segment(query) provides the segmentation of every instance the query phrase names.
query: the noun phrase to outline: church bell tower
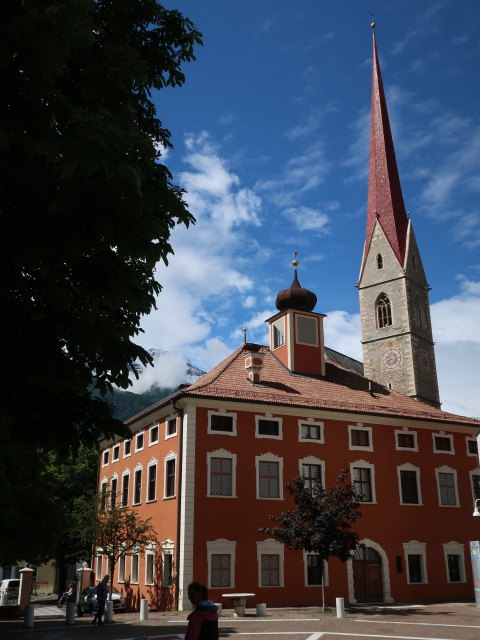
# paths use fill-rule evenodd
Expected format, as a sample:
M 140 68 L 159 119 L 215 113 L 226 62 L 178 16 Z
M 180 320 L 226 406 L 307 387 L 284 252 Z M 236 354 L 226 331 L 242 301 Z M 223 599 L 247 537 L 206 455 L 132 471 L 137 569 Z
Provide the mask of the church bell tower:
M 412 226 L 406 212 L 399 178 L 378 57 L 374 31 L 373 33 L 371 129 L 366 236 L 358 285 L 360 301 L 364 371 L 365 376 L 404 395 L 412 397 L 436 407 L 440 406 L 428 293 L 429 289 Z

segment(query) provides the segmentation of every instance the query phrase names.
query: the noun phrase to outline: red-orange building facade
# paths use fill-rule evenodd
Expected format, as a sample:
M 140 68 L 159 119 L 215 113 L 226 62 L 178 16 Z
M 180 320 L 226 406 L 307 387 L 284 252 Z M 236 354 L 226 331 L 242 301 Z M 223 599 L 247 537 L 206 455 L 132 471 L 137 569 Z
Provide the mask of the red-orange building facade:
M 188 607 L 187 586 L 193 579 L 208 585 L 211 598 L 221 603 L 223 592 L 255 592 L 255 600 L 275 607 L 319 604 L 319 569 L 317 556 L 289 549 L 258 531 L 269 524 L 268 516 L 294 506 L 290 496 L 285 495 L 285 483 L 300 475 L 308 482 L 319 480 L 326 487 L 333 486 L 340 471 L 346 467 L 353 483 L 362 496 L 361 514 L 355 528 L 364 547 L 345 565 L 333 558 L 324 569 L 328 602 L 343 596 L 347 602 L 387 602 L 474 598 L 468 542 L 479 538 L 478 521 L 472 517 L 473 501 L 480 496 L 480 469 L 476 436 L 480 421 L 440 411 L 428 301 L 428 287 L 411 225 L 403 205 L 376 50 L 374 42 L 371 153 L 366 241 L 359 284 L 366 378 L 360 363 L 323 347 L 323 314 L 314 312 L 316 296 L 300 286 L 295 268 L 293 284 L 277 296 L 278 313 L 269 319 L 270 345 L 245 344 L 202 378 L 130 419 L 131 440 L 102 443 L 99 483 L 110 488 L 124 506 L 134 506 L 143 517 L 152 517 L 158 542 L 120 562 L 114 584 L 125 592 L 128 604 L 133 607 L 145 596 L 155 608 L 171 609 Z M 95 568 L 99 578 L 105 566 L 98 556 Z

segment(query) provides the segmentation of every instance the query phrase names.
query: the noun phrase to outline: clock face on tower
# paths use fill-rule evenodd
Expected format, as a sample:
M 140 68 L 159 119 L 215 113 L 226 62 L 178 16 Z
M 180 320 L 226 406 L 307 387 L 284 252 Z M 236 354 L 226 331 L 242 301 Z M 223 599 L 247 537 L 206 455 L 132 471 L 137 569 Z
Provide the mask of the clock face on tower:
M 382 360 L 384 367 L 388 369 L 392 369 L 396 368 L 400 365 L 401 359 L 401 354 L 398 349 L 390 348 L 383 353 Z

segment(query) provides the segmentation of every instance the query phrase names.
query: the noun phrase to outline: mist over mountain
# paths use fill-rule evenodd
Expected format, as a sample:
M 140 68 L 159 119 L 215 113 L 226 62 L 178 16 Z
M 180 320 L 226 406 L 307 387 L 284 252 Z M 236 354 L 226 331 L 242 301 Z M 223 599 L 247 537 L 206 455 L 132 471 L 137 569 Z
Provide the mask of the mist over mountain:
M 154 365 L 145 367 L 139 363 L 134 363 L 133 367 L 138 375 L 138 380 L 132 372 L 132 382 L 131 391 L 114 390 L 109 401 L 115 406 L 114 416 L 122 420 L 126 420 L 151 405 L 177 390 L 180 384 L 191 384 L 205 373 L 180 354 L 151 348 L 147 350 L 154 359 Z

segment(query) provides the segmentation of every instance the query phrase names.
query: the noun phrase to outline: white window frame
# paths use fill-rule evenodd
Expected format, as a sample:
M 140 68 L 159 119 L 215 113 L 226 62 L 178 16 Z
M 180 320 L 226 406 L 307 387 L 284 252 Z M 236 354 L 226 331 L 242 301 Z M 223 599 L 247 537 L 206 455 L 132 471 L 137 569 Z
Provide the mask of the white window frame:
M 156 458 L 152 458 L 147 465 L 146 475 L 145 490 L 146 491 L 145 496 L 145 503 L 149 503 L 156 502 L 157 498 L 158 490 L 158 461 Z M 150 479 L 150 469 L 152 466 L 156 466 L 155 479 L 155 498 L 148 498 Z
M 139 548 L 132 550 L 131 559 L 131 564 L 130 583 L 133 584 L 139 584 L 140 566 L 140 555 L 141 555 L 138 549 Z M 134 573 L 133 569 L 134 565 L 134 558 L 136 558 L 137 567 L 136 574 L 137 572 L 136 579 L 134 579 Z
M 218 450 L 207 452 L 207 497 L 218 498 L 225 498 L 229 499 L 233 498 L 237 498 L 236 487 L 237 454 L 232 453 L 224 449 L 218 449 Z M 232 462 L 232 495 L 217 495 L 211 493 L 211 458 L 229 458 Z
M 477 460 L 479 456 L 477 438 L 475 437 L 466 437 L 466 450 L 467 456 L 472 456 L 477 458 Z M 469 442 L 475 442 L 477 445 L 477 452 L 473 453 L 469 451 Z
M 357 460 L 350 463 L 350 472 L 351 484 L 355 487 L 353 471 L 357 467 L 370 469 L 370 477 L 371 485 L 372 501 L 363 501 L 359 504 L 376 504 L 377 502 L 376 498 L 375 481 L 375 465 L 364 460 Z
M 160 436 L 160 425 L 161 424 L 157 423 L 149 427 L 149 447 L 158 444 Z M 155 428 L 157 429 L 157 439 L 155 440 L 152 439 L 152 433 Z
M 171 450 L 164 458 L 164 480 L 163 495 L 163 499 L 167 500 L 177 498 L 177 487 L 178 473 L 177 454 Z M 175 463 L 175 479 L 174 494 L 170 496 L 166 496 L 167 484 L 167 462 L 174 459 Z
M 272 351 L 273 351 L 286 345 L 286 330 L 285 315 L 271 324 L 271 334 L 270 343 L 272 347 Z M 283 337 L 283 342 L 275 347 L 274 341 L 275 333 L 275 329 L 281 333 Z
M 208 434 L 226 436 L 237 436 L 237 412 L 217 411 L 211 410 L 213 411 L 208 411 L 208 421 L 207 432 Z M 232 431 L 219 431 L 211 429 L 211 415 L 227 416 L 232 418 Z
M 178 418 L 177 414 L 172 414 L 168 416 L 167 416 L 165 420 L 165 432 L 164 436 L 165 440 L 167 440 L 171 438 L 176 437 L 178 433 Z M 175 420 L 175 432 L 171 434 L 168 434 L 168 426 L 170 421 Z
M 109 457 L 110 451 L 108 447 L 107 449 L 103 450 L 102 453 L 102 467 L 104 467 L 108 466 L 109 462 Z
M 118 580 L 117 578 L 118 583 L 124 583 L 126 580 L 126 554 L 124 553 L 119 557 L 118 564 Z
M 433 449 L 433 453 L 438 454 L 455 455 L 454 440 L 452 434 L 446 434 L 443 432 L 436 433 L 432 433 Z M 437 450 L 435 440 L 436 436 L 437 437 L 445 438 L 450 440 L 451 447 L 450 451 L 441 450 Z
M 471 492 L 472 496 L 472 503 L 474 503 L 477 498 L 475 497 L 474 488 L 473 476 L 480 476 L 480 467 L 475 468 L 469 471 L 470 483 Z
M 236 541 L 233 541 L 225 539 L 217 539 L 213 541 L 207 541 L 207 552 L 208 574 L 208 588 L 216 588 L 231 589 L 235 588 L 235 574 L 236 552 Z M 230 555 L 230 585 L 227 587 L 219 587 L 213 586 L 211 581 L 212 569 L 212 564 L 211 557 L 215 554 Z
M 318 321 L 315 317 L 309 316 L 302 314 L 295 314 L 295 340 L 297 344 L 314 347 L 318 347 L 319 341 Z M 299 340 L 299 336 L 298 321 L 299 318 L 306 318 L 312 321 L 315 327 L 315 343 L 307 342 L 303 342 Z
M 283 500 L 283 458 L 279 457 L 274 454 L 269 452 L 255 457 L 256 479 L 256 498 L 260 500 L 269 500 L 276 501 Z M 259 467 L 261 462 L 278 462 L 279 476 L 279 497 L 266 497 L 260 496 L 259 491 Z
M 148 542 L 145 548 L 145 565 L 144 586 L 153 586 L 155 582 L 155 542 Z M 148 566 L 149 562 L 148 559 L 150 556 L 152 559 L 152 582 L 147 582 L 148 572 Z
M 435 469 L 436 480 L 437 484 L 438 506 L 444 508 L 459 508 L 460 506 L 458 490 L 457 471 L 454 469 L 445 465 Z M 441 497 L 439 479 L 439 473 L 448 473 L 453 475 L 454 483 L 455 496 L 456 502 L 454 505 L 445 505 L 441 504 Z
M 122 473 L 121 480 L 120 505 L 120 506 L 124 507 L 128 507 L 130 503 L 130 492 L 131 488 L 130 477 L 130 471 L 131 470 L 127 469 Z M 127 501 L 125 505 L 124 506 L 123 501 L 124 477 L 128 476 L 128 482 Z
M 418 441 L 417 432 L 409 430 L 410 429 L 395 429 L 395 449 L 399 451 L 407 451 L 418 452 Z M 398 435 L 412 435 L 414 439 L 414 447 L 400 447 L 398 444 Z
M 397 466 L 397 475 L 399 494 L 400 505 L 411 506 L 423 506 L 422 497 L 420 478 L 420 467 L 417 467 L 409 463 L 407 463 Z M 403 497 L 401 483 L 401 471 L 414 471 L 416 474 L 417 491 L 418 499 L 418 503 L 407 503 L 403 502 Z
M 444 558 L 445 564 L 447 583 L 454 584 L 458 584 L 465 583 L 466 579 L 464 549 L 464 545 L 455 541 L 451 541 L 447 543 L 443 543 Z M 456 555 L 460 556 L 460 576 L 462 578 L 458 581 L 454 581 L 450 580 L 449 572 L 448 567 L 448 555 Z
M 124 441 L 123 454 L 123 458 L 130 457 L 132 454 L 132 441 L 131 439 L 127 439 Z M 129 441 L 130 445 L 130 450 L 127 454 L 126 451 L 126 445 Z
M 416 540 L 413 540 L 407 543 L 403 543 L 404 553 L 404 559 L 406 570 L 407 584 L 428 584 L 428 577 L 426 557 L 426 543 L 423 543 Z M 411 582 L 410 577 L 408 559 L 408 555 L 417 555 L 421 556 L 422 560 L 423 578 L 425 579 L 421 582 Z
M 304 586 L 308 588 L 317 588 L 321 585 L 314 585 L 308 584 L 308 567 L 307 560 L 308 556 L 320 555 L 314 552 L 307 552 L 303 549 L 304 576 Z M 328 566 L 328 562 L 323 561 L 323 582 L 325 587 L 329 586 Z
M 313 456 L 309 456 L 299 460 L 299 476 L 303 478 L 303 474 L 302 467 L 303 464 L 314 465 L 321 465 L 321 484 L 324 489 L 325 487 L 325 461 Z
M 259 588 L 284 588 L 284 545 L 273 539 L 267 539 L 262 541 L 257 541 L 256 545 L 257 549 L 258 584 Z M 262 555 L 270 555 L 268 554 L 279 555 L 279 585 L 263 587 L 262 583 L 261 558 Z
M 118 480 L 118 474 L 114 473 L 111 478 L 110 481 L 110 488 L 109 503 L 108 508 L 110 509 L 112 506 L 112 500 L 113 496 L 115 496 L 114 501 L 114 506 L 117 507 L 118 505 L 118 493 L 119 495 L 118 487 L 119 489 Z M 112 482 L 115 482 L 115 488 L 116 488 L 115 492 L 113 491 L 112 486 Z
M 365 426 L 361 423 L 357 423 L 356 425 L 348 425 L 348 440 L 349 450 L 373 451 L 373 431 L 372 427 Z M 369 434 L 369 446 L 352 445 L 352 431 L 367 431 Z
M 97 581 L 101 580 L 103 577 L 103 553 L 97 550 L 96 557 L 96 569 L 95 576 Z
M 314 420 L 314 419 L 309 418 L 305 420 L 298 420 L 298 438 L 299 442 L 306 442 L 310 444 L 324 444 L 324 422 Z M 316 426 L 319 428 L 320 438 L 318 439 L 306 438 L 302 437 L 302 425 L 311 426 Z
M 145 430 L 139 430 L 135 435 L 135 453 L 136 453 L 143 450 L 145 446 Z M 139 436 L 143 436 L 142 439 L 142 444 L 143 445 L 139 446 L 138 445 Z
M 134 469 L 133 472 L 132 496 L 132 505 L 137 505 L 141 504 L 141 499 L 143 488 L 144 479 L 143 468 L 142 464 L 138 463 Z M 140 494 L 140 501 L 135 501 L 135 493 L 136 493 L 135 489 L 136 483 L 135 477 L 137 470 L 141 472 Z
M 120 457 L 120 444 L 117 444 L 112 447 L 112 463 L 117 462 L 119 461 Z
M 171 539 L 167 539 L 162 542 L 162 577 L 161 584 L 162 588 L 171 588 L 174 584 L 175 580 L 174 575 L 174 543 Z M 171 584 L 165 584 L 166 580 L 165 567 L 165 557 L 170 555 L 171 559 L 171 569 L 172 567 Z
M 283 419 L 280 417 L 275 417 L 271 414 L 265 414 L 263 415 L 255 415 L 255 438 L 262 439 L 266 439 L 283 440 Z M 259 420 L 266 420 L 278 423 L 278 435 L 259 434 Z

